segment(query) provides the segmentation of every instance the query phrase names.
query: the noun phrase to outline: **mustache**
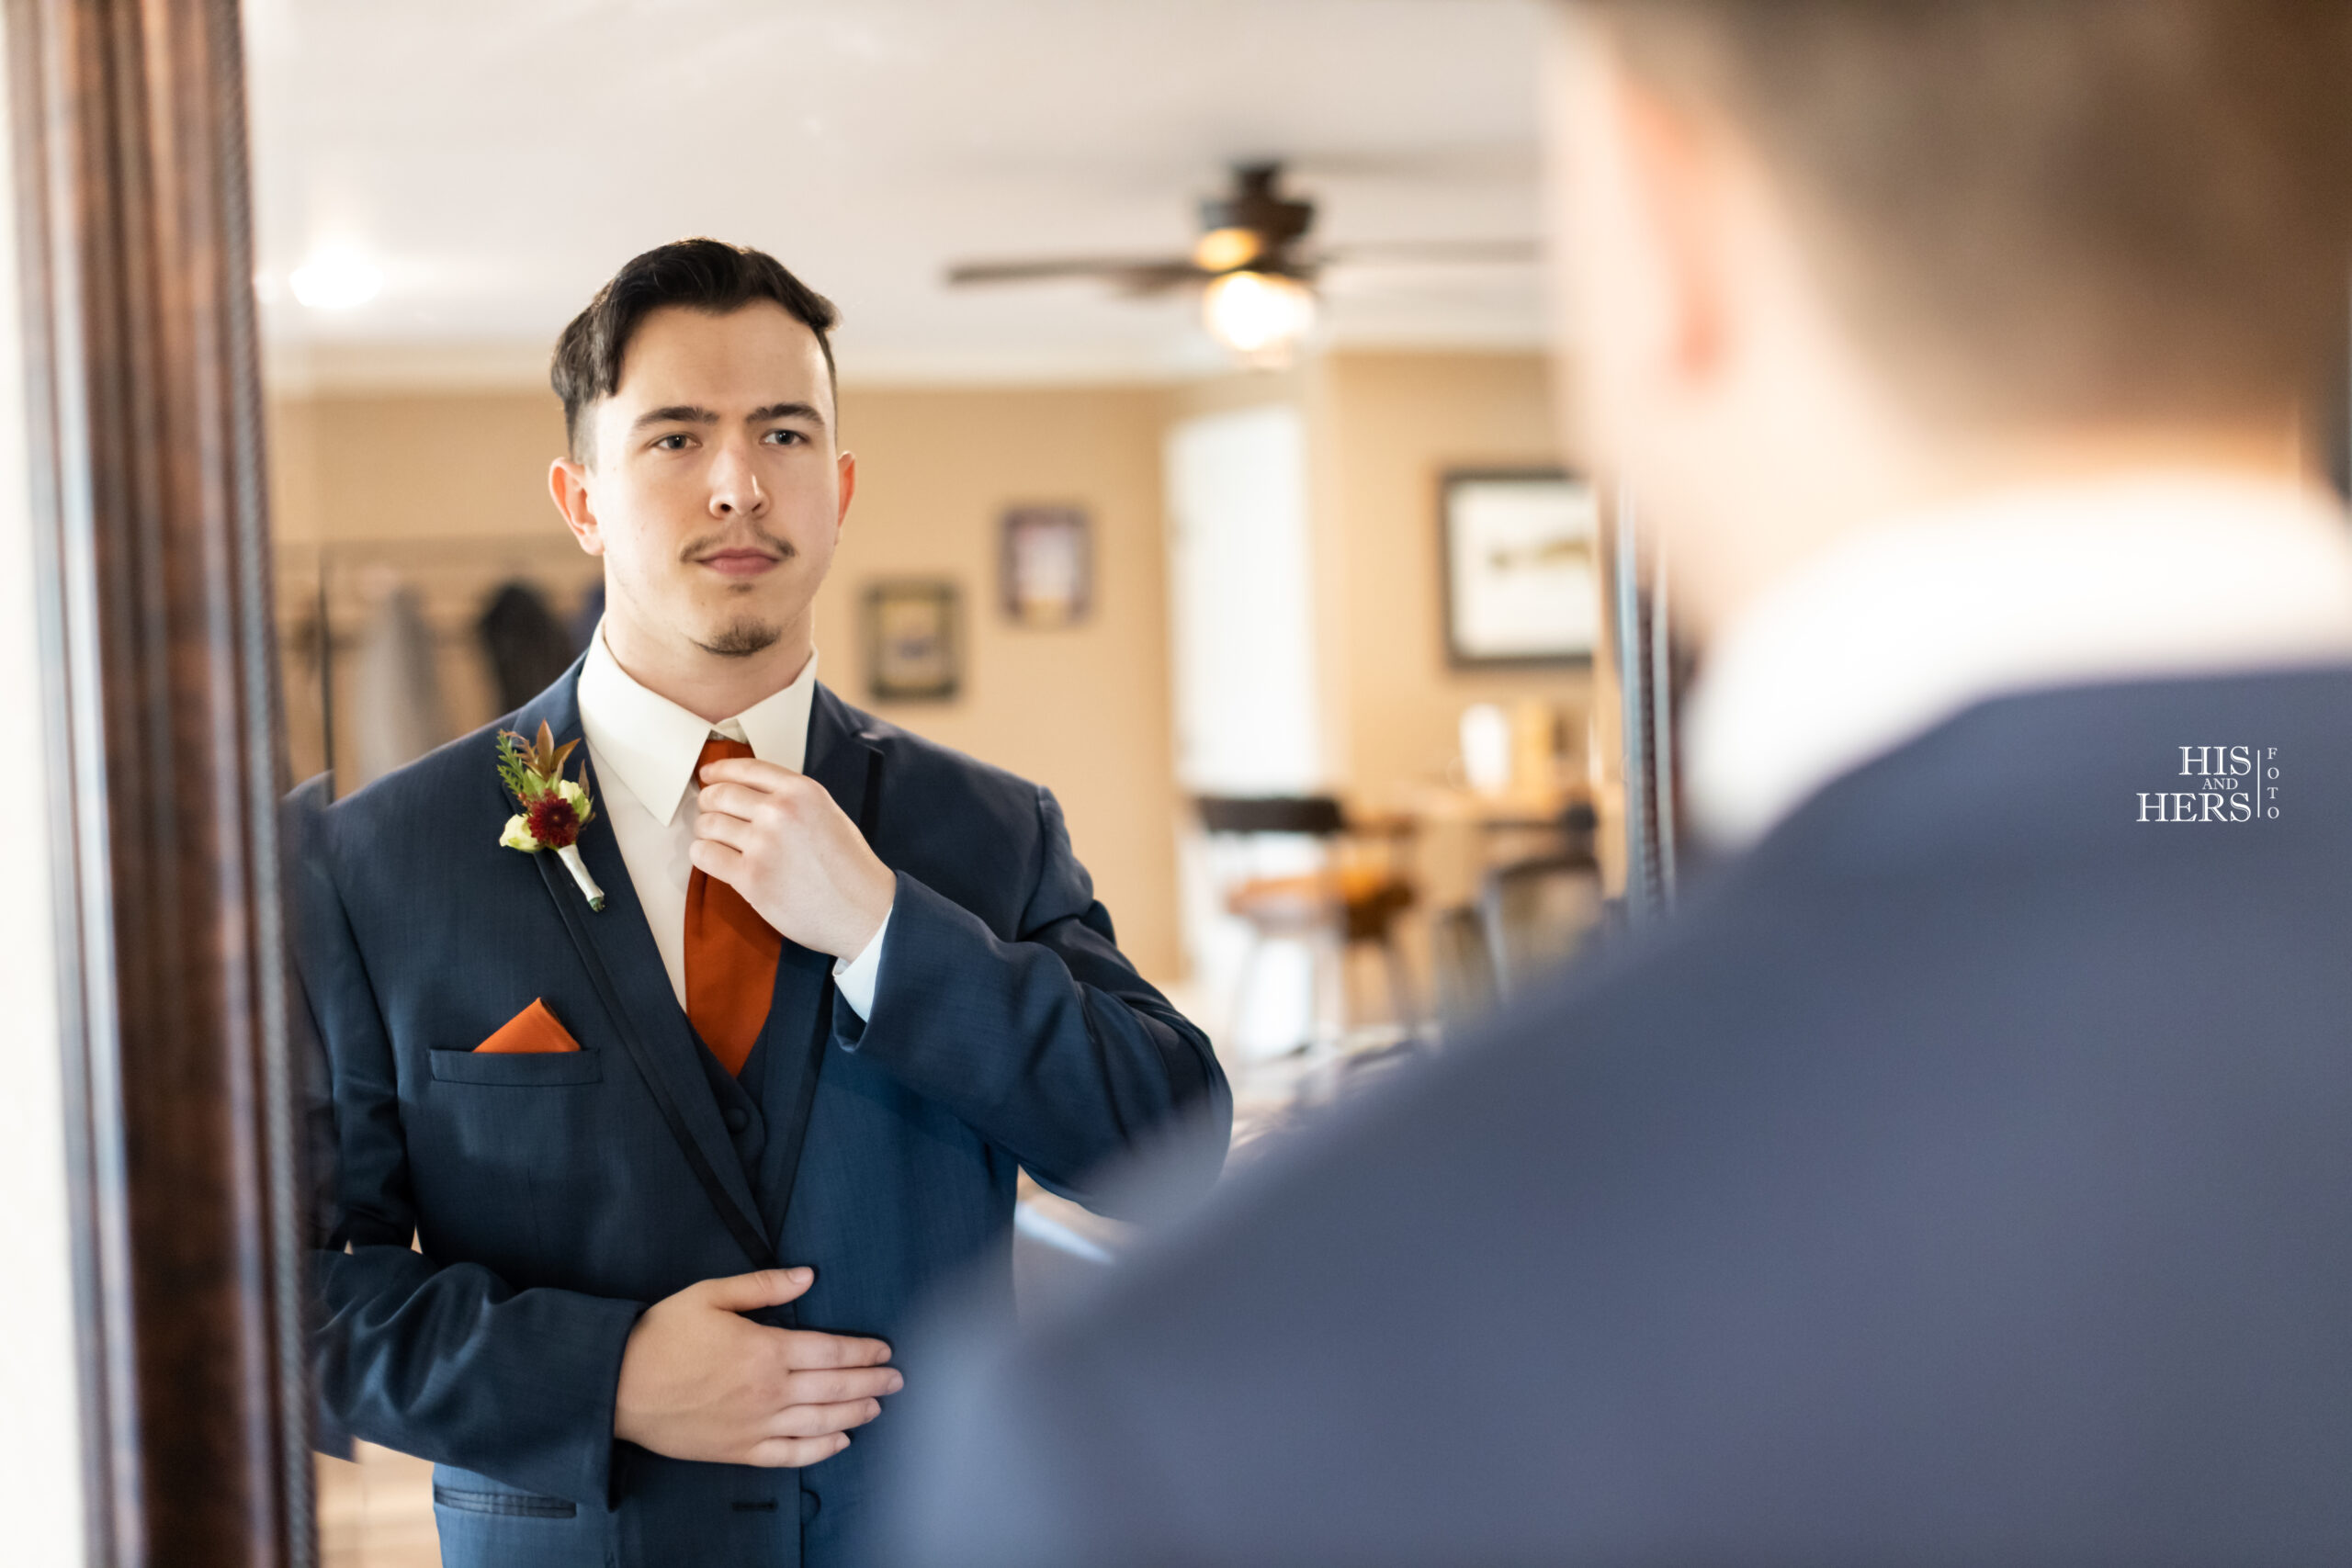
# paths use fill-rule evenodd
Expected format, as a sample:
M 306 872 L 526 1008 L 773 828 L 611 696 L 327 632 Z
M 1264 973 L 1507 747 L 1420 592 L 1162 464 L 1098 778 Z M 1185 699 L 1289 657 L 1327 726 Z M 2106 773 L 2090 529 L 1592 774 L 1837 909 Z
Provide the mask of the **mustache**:
M 748 528 L 751 538 L 747 541 L 736 536 L 737 530 L 733 527 L 689 540 L 681 547 L 678 558 L 684 562 L 695 562 L 720 549 L 743 547 L 746 543 L 753 544 L 766 550 L 780 560 L 790 559 L 798 553 L 794 546 L 786 540 L 766 530 L 755 522 L 741 525 Z

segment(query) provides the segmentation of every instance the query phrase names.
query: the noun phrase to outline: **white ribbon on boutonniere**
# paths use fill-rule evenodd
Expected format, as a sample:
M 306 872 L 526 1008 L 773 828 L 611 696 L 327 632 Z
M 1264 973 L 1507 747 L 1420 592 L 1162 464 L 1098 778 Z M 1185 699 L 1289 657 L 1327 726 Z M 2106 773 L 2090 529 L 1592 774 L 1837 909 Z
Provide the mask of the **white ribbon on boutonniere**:
M 499 840 L 501 846 L 530 853 L 552 850 L 566 866 L 594 912 L 603 910 L 606 899 L 583 863 L 577 843 L 579 833 L 595 814 L 584 781 L 576 782 L 561 777 L 562 767 L 579 739 L 555 747 L 548 724 L 542 721 L 535 742 L 515 732 L 502 730 L 497 737 L 499 777 L 523 810 L 509 818 Z

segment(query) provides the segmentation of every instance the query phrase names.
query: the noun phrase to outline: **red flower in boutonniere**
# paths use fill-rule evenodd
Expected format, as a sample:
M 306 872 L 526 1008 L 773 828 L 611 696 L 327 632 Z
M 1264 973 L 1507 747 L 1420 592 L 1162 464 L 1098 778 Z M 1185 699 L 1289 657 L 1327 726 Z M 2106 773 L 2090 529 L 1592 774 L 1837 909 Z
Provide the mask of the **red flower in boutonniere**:
M 563 779 L 561 771 L 578 739 L 555 747 L 548 724 L 542 721 L 535 742 L 513 731 L 500 731 L 498 770 L 502 782 L 523 809 L 509 818 L 499 840 L 502 846 L 530 853 L 551 850 L 557 852 L 594 911 L 602 911 L 605 897 L 588 872 L 577 848 L 578 833 L 595 816 L 584 782 Z
M 574 843 L 582 824 L 579 814 L 569 801 L 559 795 L 549 795 L 533 802 L 524 815 L 528 832 L 539 844 L 560 850 Z

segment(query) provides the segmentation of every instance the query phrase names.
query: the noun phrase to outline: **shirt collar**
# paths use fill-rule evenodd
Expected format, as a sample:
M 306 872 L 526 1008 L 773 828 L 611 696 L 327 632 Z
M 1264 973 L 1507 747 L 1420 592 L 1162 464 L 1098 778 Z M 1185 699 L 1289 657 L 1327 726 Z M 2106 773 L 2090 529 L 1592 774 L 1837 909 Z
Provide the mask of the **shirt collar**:
M 2306 664 L 2352 659 L 2352 539 L 2335 500 L 2296 486 L 2223 475 L 2147 475 L 1991 496 L 1898 519 L 1845 541 L 1769 589 L 1713 638 L 1687 712 L 1684 790 L 1694 829 L 1713 848 L 1734 851 L 1754 841 L 1823 784 L 1988 696 L 2041 686 Z
M 818 663 L 814 651 L 794 682 L 736 716 L 713 725 L 641 684 L 620 667 L 609 651 L 599 623 L 577 684 L 582 729 L 598 768 L 616 775 L 650 814 L 666 826 L 673 822 L 688 787 L 703 746 L 713 732 L 749 743 L 756 759 L 803 771 Z

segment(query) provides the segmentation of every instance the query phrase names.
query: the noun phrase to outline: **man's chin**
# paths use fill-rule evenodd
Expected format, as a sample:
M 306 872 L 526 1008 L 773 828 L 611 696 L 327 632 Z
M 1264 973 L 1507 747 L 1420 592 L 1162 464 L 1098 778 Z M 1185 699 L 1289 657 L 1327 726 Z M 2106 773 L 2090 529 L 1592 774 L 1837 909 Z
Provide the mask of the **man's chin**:
M 748 659 L 766 651 L 781 639 L 783 628 L 779 623 L 748 618 L 741 618 L 723 625 L 696 638 L 696 645 L 706 652 L 720 658 Z

